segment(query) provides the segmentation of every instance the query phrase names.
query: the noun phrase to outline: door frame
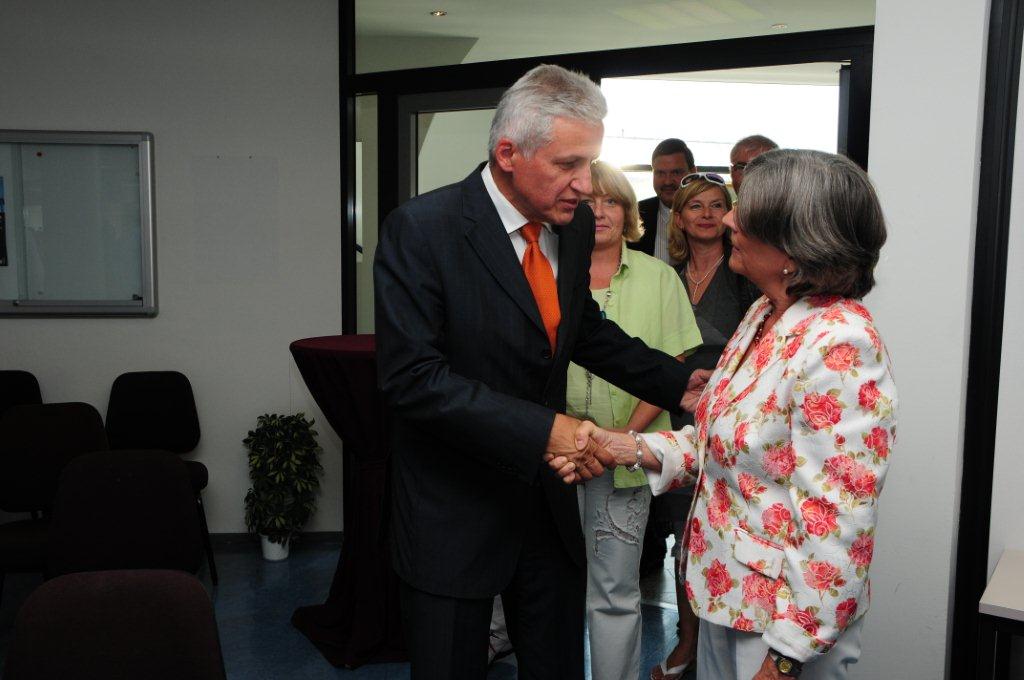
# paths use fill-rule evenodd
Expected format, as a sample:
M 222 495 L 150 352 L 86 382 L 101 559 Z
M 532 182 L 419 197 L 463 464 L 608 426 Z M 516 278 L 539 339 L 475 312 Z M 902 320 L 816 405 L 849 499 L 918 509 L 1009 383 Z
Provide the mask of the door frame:
M 355 96 L 377 95 L 378 165 L 378 215 L 380 220 L 400 204 L 404 193 L 400 186 L 414 186 L 408 176 L 395 181 L 394 172 L 409 149 L 408 115 L 400 112 L 400 97 L 433 93 L 449 93 L 506 88 L 528 70 L 545 62 L 584 72 L 597 81 L 605 78 L 819 62 L 848 62 L 847 155 L 865 168 L 867 164 L 874 30 L 871 26 L 679 44 L 551 55 L 495 61 L 359 74 L 354 73 L 355 20 L 354 1 L 342 2 L 341 41 L 343 48 L 340 91 L 342 99 L 342 200 L 346 219 L 342 227 L 342 333 L 356 333 L 355 223 L 354 194 Z M 459 91 L 453 91 L 452 83 L 458 83 Z M 344 58 L 351 51 L 353 59 Z

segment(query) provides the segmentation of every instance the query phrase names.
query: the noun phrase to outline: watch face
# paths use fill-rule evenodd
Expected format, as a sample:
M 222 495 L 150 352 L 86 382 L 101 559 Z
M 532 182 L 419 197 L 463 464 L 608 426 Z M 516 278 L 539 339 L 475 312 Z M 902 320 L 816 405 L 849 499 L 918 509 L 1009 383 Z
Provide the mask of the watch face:
M 783 658 L 779 659 L 778 666 L 778 670 L 783 673 L 789 673 L 793 670 L 793 666 L 792 662 L 788 659 Z

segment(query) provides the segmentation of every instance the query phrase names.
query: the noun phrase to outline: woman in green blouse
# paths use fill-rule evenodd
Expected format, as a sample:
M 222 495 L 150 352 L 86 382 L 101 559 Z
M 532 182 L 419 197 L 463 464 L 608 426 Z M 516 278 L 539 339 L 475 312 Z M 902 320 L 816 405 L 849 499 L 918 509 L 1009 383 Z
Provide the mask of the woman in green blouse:
M 581 509 L 588 556 L 587 616 L 589 628 L 592 680 L 618 680 L 639 676 L 641 634 L 639 564 L 651 495 L 644 473 L 621 468 L 592 480 L 580 488 Z M 676 272 L 660 260 L 626 247 L 626 241 L 637 241 L 643 233 L 634 191 L 621 171 L 600 161 L 592 167 L 593 195 L 585 200 L 595 214 L 595 240 L 590 271 L 591 292 L 604 314 L 629 333 L 652 347 L 682 359 L 702 343 L 686 292 Z M 572 415 L 592 421 L 604 428 L 620 431 L 659 431 L 672 429 L 668 414 L 606 382 L 573 363 L 568 372 L 567 410 Z

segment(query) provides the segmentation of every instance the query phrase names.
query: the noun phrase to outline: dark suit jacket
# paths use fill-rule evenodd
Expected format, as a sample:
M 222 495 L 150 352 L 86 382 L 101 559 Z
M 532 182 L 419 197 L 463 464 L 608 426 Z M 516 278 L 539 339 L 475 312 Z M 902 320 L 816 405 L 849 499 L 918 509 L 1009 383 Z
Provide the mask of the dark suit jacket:
M 658 223 L 658 211 L 660 200 L 658 196 L 655 196 L 638 202 L 638 207 L 640 215 L 641 221 L 645 228 L 645 232 L 639 241 L 627 244 L 630 248 L 641 251 L 649 255 L 653 255 Z
M 531 485 L 542 484 L 567 552 L 583 568 L 585 560 L 575 488 L 561 483 L 542 460 L 555 412 L 565 409 L 566 369 L 570 359 L 648 401 L 676 411 L 691 369 L 627 336 L 613 323 L 603 320 L 589 290 L 589 261 L 594 241 L 593 214 L 582 205 L 571 223 L 559 229 L 558 290 L 562 316 L 553 357 L 537 307 L 509 237 L 476 170 L 466 179 L 414 199 L 392 212 L 382 226 L 374 265 L 379 382 L 390 411 L 389 429 L 393 487 L 393 556 L 398 575 L 415 588 L 441 595 L 479 599 L 497 594 L 510 582 L 521 547 Z

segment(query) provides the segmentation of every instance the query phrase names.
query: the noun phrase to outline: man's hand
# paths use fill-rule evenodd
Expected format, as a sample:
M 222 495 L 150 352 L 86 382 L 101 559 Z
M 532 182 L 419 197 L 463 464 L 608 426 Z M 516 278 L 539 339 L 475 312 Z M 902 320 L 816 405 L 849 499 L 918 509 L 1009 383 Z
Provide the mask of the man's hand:
M 593 440 L 588 439 L 581 445 L 577 444 L 576 431 L 581 421 L 563 414 L 556 414 L 549 438 L 548 446 L 544 458 L 549 464 L 556 458 L 565 460 L 560 467 L 559 475 L 567 483 L 576 483 L 589 480 L 602 474 L 605 467 L 614 465 L 614 459 Z
M 696 369 L 690 376 L 687 387 L 680 404 L 682 409 L 690 413 L 694 413 L 698 402 L 713 372 L 707 369 Z

